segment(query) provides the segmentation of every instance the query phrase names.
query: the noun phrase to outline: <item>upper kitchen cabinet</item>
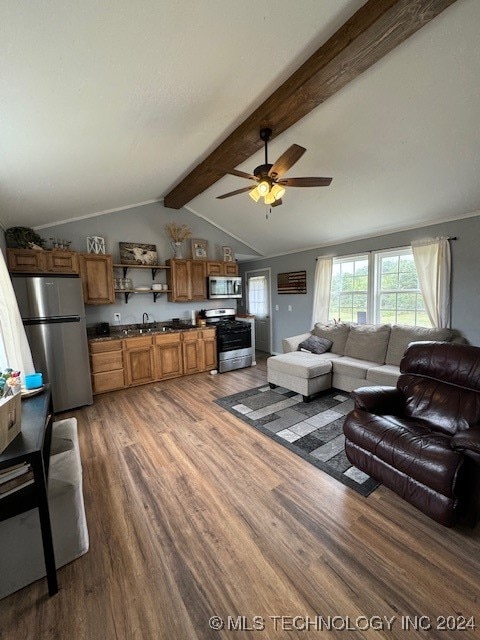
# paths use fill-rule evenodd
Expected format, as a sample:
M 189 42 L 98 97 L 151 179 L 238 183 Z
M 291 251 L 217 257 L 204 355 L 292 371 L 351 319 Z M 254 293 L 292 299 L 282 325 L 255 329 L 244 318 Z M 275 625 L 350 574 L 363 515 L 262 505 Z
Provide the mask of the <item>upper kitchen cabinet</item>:
M 207 276 L 238 276 L 238 264 L 235 262 L 213 261 L 207 261 Z
M 195 300 L 204 300 L 207 298 L 206 281 L 207 270 L 205 261 L 197 260 L 171 260 L 165 263 L 171 268 L 167 273 L 168 287 L 170 291 L 168 301 L 183 302 Z
M 108 255 L 88 253 L 78 254 L 80 270 L 80 274 L 82 279 L 84 298 L 85 304 L 95 305 L 110 304 L 114 302 L 115 298 L 113 279 L 113 263 L 112 256 Z
M 31 249 L 14 249 L 8 248 L 7 253 L 8 268 L 10 272 L 36 274 L 50 273 L 65 274 L 79 274 L 79 268 L 77 254 L 71 251 L 53 250 L 42 251 Z

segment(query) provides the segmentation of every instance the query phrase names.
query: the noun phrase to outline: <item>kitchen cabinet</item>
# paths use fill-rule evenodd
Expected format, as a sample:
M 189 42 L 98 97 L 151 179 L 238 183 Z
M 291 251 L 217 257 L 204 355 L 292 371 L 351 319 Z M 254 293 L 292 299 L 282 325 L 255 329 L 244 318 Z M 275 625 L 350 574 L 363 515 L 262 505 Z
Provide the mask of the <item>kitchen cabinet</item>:
M 168 288 L 170 291 L 168 301 L 183 302 L 197 300 L 205 300 L 207 297 L 206 281 L 207 267 L 206 261 L 194 260 L 167 260 L 166 264 L 171 268 L 167 275 Z
M 46 252 L 47 271 L 49 272 L 61 274 L 78 274 L 79 272 L 78 253 L 58 250 Z
M 9 271 L 36 274 L 52 273 L 63 274 L 79 274 L 79 267 L 77 253 L 70 251 L 53 250 L 49 251 L 43 251 L 31 249 L 7 249 L 7 261 Z
M 93 391 L 95 394 L 206 371 L 216 368 L 217 364 L 216 330 L 210 327 L 204 329 L 169 332 L 104 340 L 92 339 L 89 344 Z
M 213 261 L 207 261 L 207 276 L 238 276 L 238 264 L 235 262 Z
M 156 379 L 155 372 L 155 357 L 152 336 L 131 337 L 124 341 L 124 356 L 127 386 L 131 386 L 152 382 Z
M 213 328 L 209 328 L 201 330 L 201 348 L 202 366 L 202 370 L 206 371 L 214 369 L 217 367 L 217 357 L 216 334 L 216 330 Z
M 182 350 L 181 333 L 158 334 L 153 337 L 155 348 L 155 361 L 156 379 L 159 380 L 177 377 L 183 375 Z
M 124 388 L 126 384 L 123 354 L 123 345 L 122 340 L 113 340 L 94 342 L 90 342 L 90 359 L 93 394 Z
M 82 282 L 85 304 L 97 305 L 114 303 L 115 298 L 113 280 L 113 263 L 111 255 L 84 253 L 78 254 L 80 271 Z
M 201 348 L 200 335 L 198 331 L 189 331 L 182 334 L 182 343 L 183 371 L 184 375 L 195 373 L 202 371 L 202 352 Z

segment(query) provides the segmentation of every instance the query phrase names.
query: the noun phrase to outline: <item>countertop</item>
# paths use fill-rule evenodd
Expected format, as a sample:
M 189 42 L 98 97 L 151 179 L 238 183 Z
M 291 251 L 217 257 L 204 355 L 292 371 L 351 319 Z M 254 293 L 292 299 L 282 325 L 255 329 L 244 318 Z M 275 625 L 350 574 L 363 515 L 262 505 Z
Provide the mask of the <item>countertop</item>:
M 158 334 L 197 331 L 200 329 L 215 328 L 211 326 L 207 327 L 200 327 L 192 325 L 188 325 L 176 327 L 168 326 L 162 326 L 147 328 L 128 328 L 118 329 L 120 328 L 111 329 L 109 335 L 95 335 L 90 328 L 87 334 L 89 342 L 98 342 L 122 339 L 133 337 L 146 336 Z

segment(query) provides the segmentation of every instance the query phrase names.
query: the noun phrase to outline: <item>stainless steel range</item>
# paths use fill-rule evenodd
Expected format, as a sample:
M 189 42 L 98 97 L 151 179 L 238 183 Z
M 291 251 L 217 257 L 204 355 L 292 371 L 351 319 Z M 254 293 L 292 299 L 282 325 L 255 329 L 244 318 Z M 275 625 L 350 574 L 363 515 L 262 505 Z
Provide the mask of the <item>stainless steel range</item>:
M 235 309 L 231 308 L 223 308 L 221 309 L 211 309 L 206 311 L 206 321 L 208 325 L 216 327 L 218 360 L 218 371 L 221 373 L 237 369 L 251 366 L 253 361 L 252 334 L 252 327 L 250 323 L 241 321 L 235 319 Z

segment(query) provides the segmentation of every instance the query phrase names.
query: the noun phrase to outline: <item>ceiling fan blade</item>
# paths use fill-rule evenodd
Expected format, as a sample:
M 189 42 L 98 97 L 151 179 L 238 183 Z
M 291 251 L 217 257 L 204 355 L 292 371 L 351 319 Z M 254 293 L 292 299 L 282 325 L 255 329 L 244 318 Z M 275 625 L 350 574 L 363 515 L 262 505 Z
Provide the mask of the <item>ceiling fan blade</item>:
M 271 205 L 273 207 L 280 206 L 282 203 L 282 199 L 277 199 L 279 200 L 275 200 Z
M 241 171 L 234 169 L 232 170 L 227 172 L 228 174 L 244 178 L 251 179 L 257 181 L 257 179 L 254 175 Z
M 287 178 L 278 180 L 277 183 L 283 186 L 292 187 L 313 187 L 328 186 L 332 183 L 332 178 L 318 177 L 300 177 L 298 178 Z
M 249 191 L 255 188 L 255 186 L 248 186 L 222 195 L 218 196 L 217 195 L 217 199 L 222 199 L 230 197 L 239 194 Z
M 271 168 L 268 174 L 271 177 L 280 177 L 290 169 L 301 157 L 305 153 L 306 149 L 298 145 L 294 144 L 287 149 L 276 161 Z

